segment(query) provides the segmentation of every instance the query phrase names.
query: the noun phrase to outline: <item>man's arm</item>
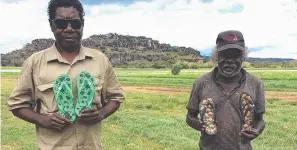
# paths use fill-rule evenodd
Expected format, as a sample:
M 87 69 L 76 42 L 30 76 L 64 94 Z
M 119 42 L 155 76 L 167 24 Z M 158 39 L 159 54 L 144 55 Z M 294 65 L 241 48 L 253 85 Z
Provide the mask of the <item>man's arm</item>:
M 13 90 L 8 100 L 8 106 L 10 111 L 12 111 L 13 115 L 17 117 L 22 118 L 21 119 L 34 124 L 38 124 L 37 117 L 38 119 L 39 114 L 35 113 L 32 109 L 32 103 L 34 103 L 33 98 L 35 93 L 34 92 L 34 85 L 32 75 L 33 70 L 32 63 L 32 59 L 30 56 L 28 59 L 24 61 L 20 74 L 17 79 L 15 88 Z
M 33 111 L 32 108 L 26 107 L 22 108 L 12 110 L 13 115 L 21 119 L 26 121 L 43 127 L 60 131 L 69 124 L 71 123 L 70 121 L 56 114 L 55 114 L 51 116 L 47 116 L 39 114 Z
M 40 116 L 41 115 L 37 113 L 32 110 L 32 108 L 26 107 L 22 108 L 12 110 L 13 115 L 25 121 L 29 122 L 33 124 L 40 125 L 38 119 Z
M 186 118 L 186 123 L 191 127 L 196 130 L 200 131 L 204 131 L 204 127 L 200 121 L 197 116 L 198 116 L 199 112 L 199 94 L 198 89 L 199 91 L 199 85 L 198 80 L 196 80 L 193 85 L 190 96 L 188 103 L 186 109 L 187 107 L 188 112 Z
M 262 113 L 260 114 L 255 114 L 255 118 L 254 127 L 258 132 L 258 134 L 261 134 L 263 131 L 265 127 L 265 122 L 263 118 L 263 114 Z
M 191 127 L 196 130 L 200 131 L 204 131 L 205 129 L 206 128 L 202 125 L 197 116 L 198 114 L 197 112 L 189 110 L 186 118 L 186 123 Z
M 105 99 L 106 99 L 107 104 L 104 104 L 102 108 L 96 107 L 87 110 L 83 110 L 81 114 L 79 115 L 78 119 L 83 123 L 92 124 L 97 123 L 108 117 L 119 109 L 120 105 L 125 99 L 124 94 L 116 75 L 110 63 L 108 63 L 108 67 L 105 76 L 105 78 L 102 92 L 104 96 L 100 97 Z
M 254 117 L 253 126 L 251 129 L 242 131 L 241 134 L 242 137 L 246 139 L 252 140 L 259 136 L 263 131 L 265 128 L 265 122 L 263 118 L 263 115 L 265 111 L 265 99 L 264 86 L 263 82 L 260 82 L 258 92 L 256 98 L 255 108 L 254 113 Z
M 102 119 L 104 119 L 108 117 L 119 109 L 120 105 L 120 103 L 115 101 L 109 101 L 103 108 L 99 110 L 99 114 L 100 114 Z
M 69 121 L 57 115 L 47 116 L 42 115 L 37 113 L 33 111 L 32 106 L 34 94 L 34 89 L 33 76 L 32 74 L 33 70 L 31 58 L 30 56 L 23 64 L 21 72 L 16 82 L 16 85 L 11 94 L 8 100 L 8 106 L 10 111 L 12 111 L 13 115 L 23 120 L 40 126 L 57 130 L 60 130 L 69 123 Z
M 241 136 L 246 139 L 252 140 L 258 137 L 263 131 L 265 127 L 265 121 L 263 119 L 263 114 L 255 114 L 254 126 L 250 129 L 243 130 L 241 133 Z

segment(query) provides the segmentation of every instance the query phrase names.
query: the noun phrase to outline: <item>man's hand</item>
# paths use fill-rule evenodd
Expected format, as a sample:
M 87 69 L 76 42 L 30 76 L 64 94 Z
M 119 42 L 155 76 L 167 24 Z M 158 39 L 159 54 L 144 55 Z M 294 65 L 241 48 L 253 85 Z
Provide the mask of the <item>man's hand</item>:
M 198 113 L 190 111 L 189 110 L 186 118 L 186 120 L 187 124 L 194 129 L 198 130 L 199 131 L 203 131 L 205 130 L 205 126 L 201 123 L 197 117 Z
M 263 119 L 263 114 L 255 114 L 255 118 L 254 127 L 252 128 L 241 131 L 240 136 L 241 134 L 241 137 L 248 140 L 252 140 L 258 137 L 263 131 L 265 127 L 265 123 Z
M 86 109 L 82 110 L 81 114 L 78 117 L 78 121 L 85 124 L 95 124 L 110 116 L 112 114 L 120 107 L 120 103 L 118 102 L 113 101 L 109 101 L 104 107 L 100 108 L 98 106 L 90 109 Z
M 101 112 L 100 114 L 99 108 L 94 107 L 90 109 L 83 109 L 78 117 L 78 119 L 81 123 L 90 124 L 94 124 L 99 122 L 104 119 L 101 115 Z
M 242 138 L 244 138 L 248 140 L 252 140 L 259 136 L 259 134 L 260 134 L 258 130 L 254 128 L 249 128 L 251 129 L 246 129 L 242 131 L 241 132 L 240 134 Z
M 63 130 L 67 125 L 71 124 L 71 121 L 57 114 L 52 114 L 54 115 L 48 116 L 41 115 L 36 118 L 37 121 L 40 126 L 51 129 L 58 131 L 63 131 Z

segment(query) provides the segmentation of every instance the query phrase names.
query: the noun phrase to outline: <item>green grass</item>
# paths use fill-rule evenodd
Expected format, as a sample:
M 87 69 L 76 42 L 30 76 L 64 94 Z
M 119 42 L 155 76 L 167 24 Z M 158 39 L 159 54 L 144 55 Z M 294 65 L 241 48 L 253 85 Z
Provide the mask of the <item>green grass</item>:
M 297 68 L 296 67 L 294 68 L 245 68 L 248 70 L 296 70 Z
M 10 70 L 8 69 L 21 69 L 21 67 L 17 67 L 9 66 L 1 66 L 1 69 L 5 70 L 4 69 Z
M 17 78 L 18 77 L 20 73 L 16 72 L 1 72 L 1 78 Z
M 171 69 L 166 68 L 162 69 L 148 68 L 142 68 L 144 69 L 136 68 L 115 68 L 115 70 L 121 70 L 119 71 L 124 70 L 124 71 L 129 70 L 133 71 L 148 70 L 153 70 L 157 71 L 164 70 L 168 71 Z M 245 68 L 248 70 L 296 70 L 297 68 Z M 0 66 L 1 69 L 21 69 L 21 67 L 9 66 Z M 210 70 L 213 68 L 201 68 L 202 71 L 203 70 Z M 183 69 L 186 70 L 200 70 L 200 69 Z
M 178 87 L 191 88 L 193 83 L 195 79 L 206 73 L 196 72 L 198 73 L 190 72 L 183 72 L 179 74 L 181 75 L 175 76 L 168 72 L 118 72 L 117 74 L 119 79 L 123 85 L 136 86 L 153 86 L 174 87 Z M 270 91 L 297 91 L 297 72 L 250 72 L 253 74 L 263 80 L 265 85 L 265 90 Z
M 122 85 L 131 86 L 145 86 L 172 87 L 176 87 L 191 88 L 194 80 L 204 74 L 206 72 L 183 72 L 178 75 L 173 75 L 168 71 L 152 71 L 147 70 L 143 71 L 135 69 L 134 71 L 121 69 L 116 71 L 119 79 Z M 297 72 L 250 72 L 259 78 L 264 81 L 266 91 L 297 91 Z M 16 78 L 20 73 L 2 73 L 0 77 L 9 78 Z
M 127 100 L 117 112 L 103 122 L 102 137 L 102 141 L 104 149 L 111 150 L 190 150 L 197 149 L 199 138 L 199 134 L 185 124 L 185 118 L 186 111 L 185 107 L 189 98 L 189 94 L 181 94 L 175 95 L 129 92 L 126 93 Z M 296 124 L 297 116 L 297 102 L 289 102 L 276 99 L 266 99 L 266 113 L 264 117 L 267 123 L 265 130 L 252 144 L 255 150 L 292 150 L 297 148 L 297 128 Z M 16 149 L 29 150 L 36 149 L 35 130 L 33 125 L 14 117 L 7 109 L 7 99 L 14 85 L 14 80 L 2 80 L 1 102 L 2 126 L 1 130 L 2 138 L 1 149 Z

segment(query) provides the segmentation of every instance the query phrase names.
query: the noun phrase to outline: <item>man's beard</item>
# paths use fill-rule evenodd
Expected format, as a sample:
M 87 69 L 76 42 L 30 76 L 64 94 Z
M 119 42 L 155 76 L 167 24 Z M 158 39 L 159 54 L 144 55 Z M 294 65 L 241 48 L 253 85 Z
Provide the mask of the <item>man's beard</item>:
M 223 75 L 223 76 L 228 78 L 233 77 L 240 73 L 240 69 L 241 70 L 239 66 L 238 68 L 235 68 L 237 69 L 231 72 L 229 72 L 220 68 L 219 69 L 220 74 Z
M 67 41 L 65 37 L 68 37 L 64 35 L 61 34 L 63 33 L 56 33 L 54 34 L 56 41 L 55 43 L 56 45 L 59 49 L 59 50 L 69 53 L 75 52 L 79 50 L 81 46 L 81 37 L 82 33 L 77 33 L 74 35 L 71 36 L 75 38 L 74 39 L 73 41 Z
M 219 64 L 218 65 L 218 69 L 220 74 L 225 77 L 228 78 L 234 77 L 234 76 L 238 75 L 241 71 L 241 62 L 235 61 L 235 63 L 233 64 L 226 64 L 223 66 Z M 225 69 L 223 68 L 227 66 L 231 66 L 235 68 L 234 70 L 230 71 L 225 70 Z
M 80 47 L 79 43 L 74 44 L 70 45 L 66 45 L 60 42 L 56 42 L 55 45 L 56 43 L 56 47 L 57 45 L 60 49 L 61 50 L 65 52 L 69 53 L 77 51 Z

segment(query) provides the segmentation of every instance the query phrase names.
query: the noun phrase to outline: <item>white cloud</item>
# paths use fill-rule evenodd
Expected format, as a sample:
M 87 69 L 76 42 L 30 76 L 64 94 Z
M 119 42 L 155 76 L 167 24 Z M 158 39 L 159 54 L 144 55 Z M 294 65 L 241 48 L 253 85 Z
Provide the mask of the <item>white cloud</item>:
M 276 1 L 266 0 L 214 0 L 213 3 L 202 3 L 197 0 L 154 0 L 150 2 L 137 2 L 128 6 L 124 6 L 113 4 L 94 6 L 85 6 L 87 12 L 85 29 L 84 30 L 84 39 L 93 34 L 102 34 L 111 32 L 115 32 L 121 34 L 128 34 L 138 36 L 146 36 L 158 40 L 163 43 L 168 43 L 172 45 L 192 47 L 199 50 L 206 49 L 210 49 L 215 43 L 217 35 L 220 31 L 231 29 L 236 29 L 242 31 L 248 47 L 269 47 L 257 52 L 251 52 L 249 56 L 258 57 L 276 57 L 293 58 L 297 59 L 297 44 L 294 44 L 297 36 L 297 3 L 293 0 L 280 0 Z M 0 15 L 1 19 L 7 20 L 5 24 L 0 24 L 0 44 L 4 45 L 3 50 L 4 53 L 10 51 L 14 48 L 19 48 L 19 46 L 24 40 L 28 42 L 36 38 L 48 38 L 53 37 L 48 25 L 46 11 L 47 1 L 43 0 L 24 0 L 17 3 L 12 3 L 0 2 Z M 234 6 L 242 5 L 243 11 L 239 13 L 228 13 L 222 14 L 219 10 L 235 9 Z
M 53 37 L 50 30 L 47 20 L 46 5 L 48 1 L 42 0 L 26 0 L 14 2 L 7 0 L 7 2 L 0 1 L 0 19 L 1 17 L 0 30 L 1 35 L 0 38 L 0 43 L 2 46 L 1 53 L 5 53 L 13 50 L 21 48 L 25 43 L 30 42 L 34 39 L 39 38 L 49 38 Z
M 252 52 L 248 55 L 250 56 L 255 57 L 263 56 L 267 58 L 293 58 L 297 59 L 297 48 L 296 46 L 297 36 L 292 37 L 288 38 L 285 40 L 279 39 L 283 42 L 277 47 L 273 48 L 265 48 L 258 52 Z

